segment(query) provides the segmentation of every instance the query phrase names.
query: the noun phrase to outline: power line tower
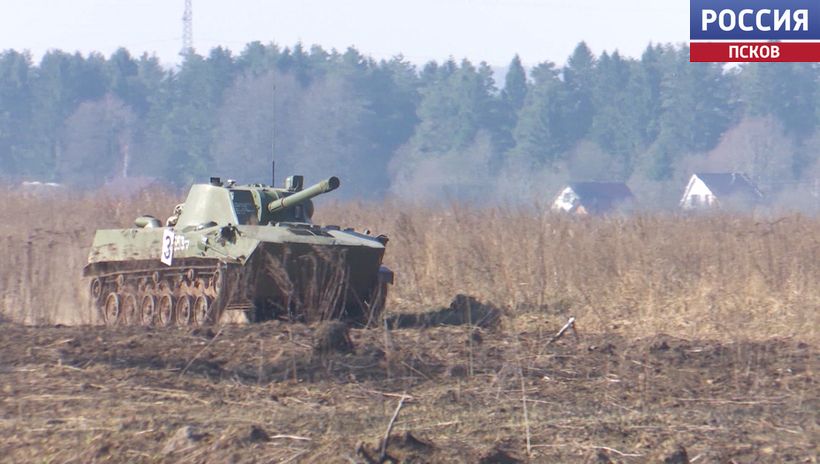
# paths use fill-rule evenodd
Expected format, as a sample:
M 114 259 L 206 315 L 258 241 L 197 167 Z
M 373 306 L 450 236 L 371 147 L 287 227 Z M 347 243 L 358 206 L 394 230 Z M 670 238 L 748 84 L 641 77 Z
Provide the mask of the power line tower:
M 184 56 L 193 53 L 193 39 L 192 22 L 193 18 L 192 7 L 192 0 L 185 0 L 185 7 L 182 19 L 183 23 L 183 35 L 182 39 L 183 43 L 180 55 Z

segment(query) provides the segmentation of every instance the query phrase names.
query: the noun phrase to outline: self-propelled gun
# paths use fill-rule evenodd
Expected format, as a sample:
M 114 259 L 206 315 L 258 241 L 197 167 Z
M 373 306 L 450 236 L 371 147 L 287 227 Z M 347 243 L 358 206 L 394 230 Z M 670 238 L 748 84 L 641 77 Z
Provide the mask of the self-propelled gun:
M 261 184 L 242 185 L 212 177 L 209 183 L 193 185 L 184 203 L 177 206 L 164 224 L 153 216 L 142 216 L 128 229 L 97 230 L 83 275 L 89 278 L 90 299 L 94 309 L 106 324 L 177 325 L 202 325 L 240 318 L 255 321 L 277 318 L 309 322 L 338 318 L 363 326 L 377 321 L 384 308 L 387 289 L 393 282 L 393 273 L 382 264 L 388 237 L 331 225 L 321 226 L 313 223 L 313 197 L 340 187 L 339 178 L 332 177 L 304 189 L 302 176 L 290 176 L 283 189 Z

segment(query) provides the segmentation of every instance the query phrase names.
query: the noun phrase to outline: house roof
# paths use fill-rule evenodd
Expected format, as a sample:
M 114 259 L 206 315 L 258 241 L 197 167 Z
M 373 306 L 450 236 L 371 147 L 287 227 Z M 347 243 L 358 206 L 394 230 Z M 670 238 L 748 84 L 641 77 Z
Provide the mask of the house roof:
M 741 173 L 696 173 L 695 175 L 704 182 L 711 192 L 717 196 L 730 196 L 738 194 L 747 195 L 757 198 L 762 198 L 762 194 L 759 190 L 745 174 Z
M 622 182 L 571 182 L 568 185 L 580 199 L 580 204 L 590 213 L 604 213 L 610 211 L 619 203 L 632 198 L 633 196 L 631 190 Z
M 621 182 L 572 182 L 567 185 L 580 197 L 582 201 L 588 201 L 596 199 L 621 200 L 627 199 L 633 196 L 631 191 L 625 183 Z

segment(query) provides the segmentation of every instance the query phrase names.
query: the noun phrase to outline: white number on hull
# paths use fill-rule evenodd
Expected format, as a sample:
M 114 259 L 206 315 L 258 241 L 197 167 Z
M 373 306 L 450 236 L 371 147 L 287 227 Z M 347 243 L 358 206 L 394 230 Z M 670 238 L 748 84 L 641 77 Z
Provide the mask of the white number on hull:
M 175 235 L 173 229 L 165 229 L 163 233 L 162 245 L 161 254 L 161 262 L 169 266 L 173 265 L 172 264 L 174 251 Z

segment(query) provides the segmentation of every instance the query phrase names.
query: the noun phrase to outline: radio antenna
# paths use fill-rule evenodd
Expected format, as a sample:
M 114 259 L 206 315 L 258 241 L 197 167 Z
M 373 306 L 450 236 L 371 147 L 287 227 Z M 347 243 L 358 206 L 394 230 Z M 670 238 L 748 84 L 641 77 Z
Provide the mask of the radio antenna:
M 272 99 L 271 144 L 271 155 L 272 159 L 271 164 L 272 168 L 271 175 L 271 186 L 276 186 L 275 173 L 275 156 L 276 118 L 276 88 L 275 81 L 276 83 L 275 65 L 271 68 L 272 94 Z
M 192 0 L 185 0 L 185 7 L 182 19 L 183 25 L 182 48 L 179 55 L 186 56 L 193 53 L 193 23 Z

